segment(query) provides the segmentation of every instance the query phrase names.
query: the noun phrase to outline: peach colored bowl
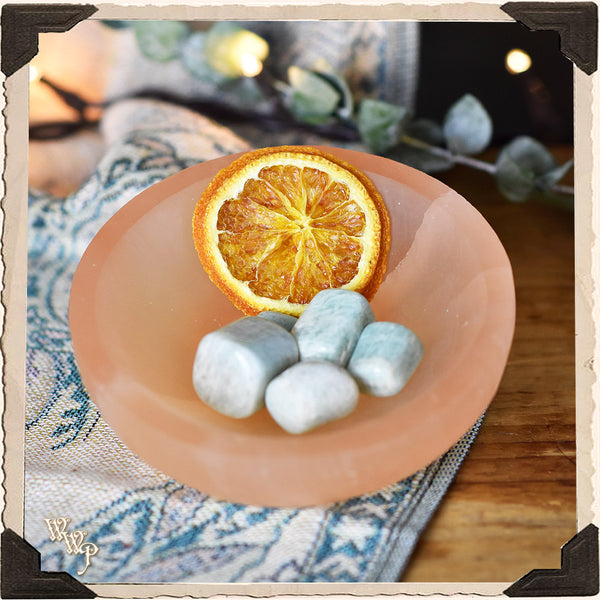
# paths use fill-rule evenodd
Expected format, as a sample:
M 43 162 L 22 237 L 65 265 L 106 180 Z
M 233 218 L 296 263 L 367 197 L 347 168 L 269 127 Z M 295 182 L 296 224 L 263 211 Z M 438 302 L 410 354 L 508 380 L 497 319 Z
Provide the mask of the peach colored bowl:
M 192 385 L 192 366 L 197 345 L 204 334 L 242 316 L 206 275 L 196 253 L 192 237 L 192 213 L 197 200 L 214 175 L 236 157 L 228 156 L 191 167 L 145 190 L 121 209 L 99 232 L 86 251 L 73 279 L 70 301 L 70 323 L 76 358 L 89 394 L 113 430 L 138 456 L 179 481 L 224 500 L 271 506 L 302 506 L 328 503 L 371 492 L 412 474 L 444 453 L 468 430 L 492 401 L 505 368 L 515 325 L 515 290 L 510 263 L 500 241 L 481 215 L 458 194 L 430 176 L 390 160 L 348 150 L 324 148 L 360 168 L 372 179 L 386 201 L 393 227 L 387 274 L 371 304 L 377 319 L 400 322 L 418 333 L 425 347 L 424 359 L 407 385 L 397 396 L 387 398 L 361 397 L 358 408 L 348 417 L 301 436 L 286 434 L 264 409 L 248 419 L 236 420 L 220 415 L 197 398 Z

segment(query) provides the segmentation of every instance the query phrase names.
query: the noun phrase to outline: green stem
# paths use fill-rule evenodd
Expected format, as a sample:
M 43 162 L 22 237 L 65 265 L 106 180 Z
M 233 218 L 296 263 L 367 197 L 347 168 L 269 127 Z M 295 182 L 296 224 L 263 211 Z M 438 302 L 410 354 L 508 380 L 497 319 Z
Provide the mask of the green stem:
M 401 141 L 403 143 L 426 151 L 432 154 L 443 158 L 454 164 L 462 164 L 486 172 L 491 175 L 495 175 L 497 171 L 497 165 L 474 158 L 453 153 L 449 150 L 432 145 L 407 135 L 403 135 Z M 559 194 L 570 195 L 574 195 L 574 188 L 570 186 L 558 184 L 548 187 L 548 191 Z
M 560 184 L 555 184 L 549 189 L 552 191 L 559 194 L 572 195 L 574 195 L 574 187 Z
M 481 170 L 493 175 L 496 171 L 496 167 L 493 164 L 466 156 L 455 154 L 449 150 L 432 145 L 407 135 L 403 135 L 401 141 L 405 144 L 424 150 L 434 155 L 445 159 L 454 164 L 462 164 L 476 169 Z

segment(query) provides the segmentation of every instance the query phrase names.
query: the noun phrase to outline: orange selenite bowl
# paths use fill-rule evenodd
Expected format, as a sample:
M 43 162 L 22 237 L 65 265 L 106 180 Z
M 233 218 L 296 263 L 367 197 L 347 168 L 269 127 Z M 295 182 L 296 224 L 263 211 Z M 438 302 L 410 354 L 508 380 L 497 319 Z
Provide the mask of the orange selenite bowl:
M 302 506 L 329 503 L 376 490 L 408 476 L 442 455 L 472 426 L 494 397 L 507 361 L 515 326 L 515 291 L 510 262 L 498 238 L 482 216 L 463 197 L 430 176 L 391 160 L 358 152 L 326 147 L 328 151 L 358 167 L 372 180 L 384 198 L 391 218 L 391 244 L 386 275 L 371 304 L 377 319 L 398 322 L 412 329 L 420 337 L 425 349 L 423 360 L 405 388 L 396 396 L 385 398 L 361 396 L 357 409 L 350 416 L 299 436 L 288 434 L 275 423 L 265 409 L 247 419 L 235 420 L 217 413 L 198 398 L 192 384 L 192 367 L 197 345 L 205 334 L 243 316 L 205 275 L 192 239 L 192 214 L 199 196 L 217 172 L 239 155 L 229 156 L 193 166 L 143 191 L 114 215 L 91 242 L 75 272 L 70 299 L 70 324 L 76 359 L 90 396 L 110 426 L 130 449 L 150 464 L 183 483 L 227 501 L 273 506 Z

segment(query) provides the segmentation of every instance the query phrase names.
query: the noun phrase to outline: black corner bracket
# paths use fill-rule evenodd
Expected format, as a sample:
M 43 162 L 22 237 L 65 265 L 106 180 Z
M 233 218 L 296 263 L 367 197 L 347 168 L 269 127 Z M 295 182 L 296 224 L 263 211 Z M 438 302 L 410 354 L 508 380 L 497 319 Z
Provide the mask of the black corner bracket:
M 8 529 L 2 532 L 1 540 L 0 571 L 1 579 L 0 594 L 3 599 L 30 599 L 34 598 L 55 599 L 95 598 L 96 594 L 66 572 L 45 572 L 40 570 L 40 555 L 37 550 L 12 530 Z
M 561 550 L 561 569 L 536 569 L 531 571 L 503 592 L 510 597 L 596 596 L 599 591 L 599 565 L 598 528 L 591 523 L 564 545 Z
M 98 10 L 94 5 L 61 4 L 5 4 L 2 8 L 0 25 L 1 29 L 1 58 L 0 69 L 7 78 L 30 61 L 38 53 L 38 34 L 42 32 L 65 32 Z
M 539 2 L 508 2 L 499 7 L 507 14 L 531 30 L 553 30 L 559 34 L 561 52 L 585 73 L 589 75 L 596 71 L 597 67 L 598 23 L 598 8 L 596 2 Z

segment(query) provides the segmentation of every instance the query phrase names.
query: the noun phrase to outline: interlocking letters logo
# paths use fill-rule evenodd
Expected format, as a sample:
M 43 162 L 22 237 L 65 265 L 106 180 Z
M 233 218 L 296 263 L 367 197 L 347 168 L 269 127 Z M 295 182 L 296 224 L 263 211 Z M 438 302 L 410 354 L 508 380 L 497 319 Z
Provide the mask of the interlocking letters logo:
M 70 518 L 64 517 L 53 519 L 44 519 L 49 531 L 51 541 L 64 541 L 68 555 L 79 554 L 85 556 L 85 566 L 76 574 L 82 575 L 86 572 L 91 563 L 91 558 L 97 554 L 99 549 L 93 542 L 84 542 L 88 532 L 77 530 L 68 533 L 66 530 L 70 522 Z

